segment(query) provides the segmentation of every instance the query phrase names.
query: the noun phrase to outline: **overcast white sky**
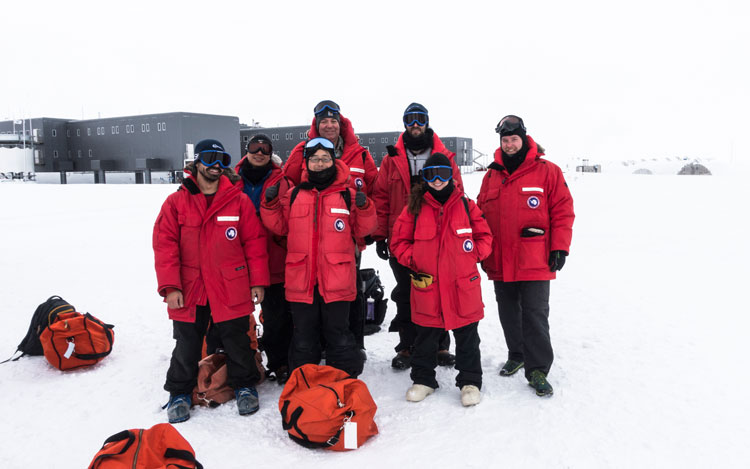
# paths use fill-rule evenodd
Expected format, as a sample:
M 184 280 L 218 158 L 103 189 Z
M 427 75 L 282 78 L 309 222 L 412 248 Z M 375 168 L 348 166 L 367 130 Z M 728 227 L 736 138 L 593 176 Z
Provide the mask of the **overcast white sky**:
M 491 154 L 499 142 L 493 128 L 503 115 L 514 113 L 524 118 L 529 134 L 544 145 L 551 159 L 581 156 L 595 160 L 671 156 L 710 157 L 750 162 L 750 148 L 743 137 L 750 126 L 750 5 L 742 0 L 520 1 L 324 1 L 164 2 L 133 0 L 125 2 L 31 1 L 3 3 L 0 33 L 0 119 L 44 116 L 76 119 L 178 111 L 234 115 L 247 124 L 253 119 L 266 126 L 309 124 L 315 103 L 325 98 L 337 101 L 357 132 L 400 130 L 403 109 L 414 100 L 429 108 L 431 125 L 439 135 L 472 137 L 476 149 Z

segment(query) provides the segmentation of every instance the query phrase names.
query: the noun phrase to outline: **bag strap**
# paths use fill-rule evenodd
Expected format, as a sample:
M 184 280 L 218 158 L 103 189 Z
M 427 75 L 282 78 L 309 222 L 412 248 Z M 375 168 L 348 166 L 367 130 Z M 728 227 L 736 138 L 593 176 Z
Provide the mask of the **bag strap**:
M 167 448 L 164 454 L 164 458 L 170 458 L 181 459 L 188 462 L 192 464 L 192 466 L 184 466 L 176 464 L 170 464 L 167 466 L 174 466 L 180 469 L 203 469 L 202 464 L 197 461 L 195 457 L 190 451 L 186 450 L 181 450 L 173 448 Z
M 338 429 L 337 433 L 324 442 L 316 442 L 310 441 L 308 437 L 298 426 L 298 421 L 304 409 L 300 406 L 293 411 L 288 421 L 286 417 L 290 402 L 289 400 L 285 400 L 281 410 L 282 418 L 282 428 L 287 431 L 293 427 L 301 437 L 297 437 L 288 432 L 290 439 L 303 446 L 309 448 L 326 448 L 336 445 L 339 441 L 344 428 L 344 424 Z M 352 410 L 346 412 L 344 422 L 349 421 L 356 413 Z
M 125 430 L 123 431 L 111 436 L 105 440 L 100 451 L 103 450 L 106 445 L 110 443 L 119 442 L 127 439 L 128 440 L 120 451 L 111 453 L 103 453 L 96 457 L 89 467 L 89 469 L 95 469 L 102 459 L 119 455 L 125 453 L 135 441 L 135 434 L 129 430 Z

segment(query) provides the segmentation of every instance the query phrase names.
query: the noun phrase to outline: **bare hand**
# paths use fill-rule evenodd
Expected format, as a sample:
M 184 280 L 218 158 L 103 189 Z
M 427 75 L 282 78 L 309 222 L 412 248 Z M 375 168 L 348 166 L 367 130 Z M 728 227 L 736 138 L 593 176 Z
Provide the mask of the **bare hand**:
M 180 309 L 184 307 L 184 301 L 182 292 L 180 290 L 176 290 L 166 295 L 166 301 L 170 309 Z
M 265 288 L 263 287 L 252 287 L 251 290 L 251 296 L 253 299 L 254 304 L 259 304 L 263 301 L 264 297 Z

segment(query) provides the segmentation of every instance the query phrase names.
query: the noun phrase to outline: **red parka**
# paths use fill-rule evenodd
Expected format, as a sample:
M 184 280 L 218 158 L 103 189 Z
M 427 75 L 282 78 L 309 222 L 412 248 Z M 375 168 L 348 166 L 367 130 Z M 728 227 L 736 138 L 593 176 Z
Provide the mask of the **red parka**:
M 269 286 L 268 256 L 266 248 L 266 232 L 255 214 L 255 208 L 251 200 L 243 194 L 241 182 L 233 183 L 226 176 L 222 176 L 210 207 L 192 175 L 188 176 L 181 187 L 166 199 L 156 220 L 153 232 L 153 243 L 158 290 L 161 296 L 166 297 L 167 289 L 182 290 L 185 307 L 178 309 L 168 309 L 170 319 L 194 323 L 196 306 L 210 303 L 213 320 L 217 323 L 248 315 L 255 309 L 251 296 L 251 286 Z
M 284 283 L 284 267 L 286 255 L 286 237 L 279 236 L 272 233 L 268 233 L 267 240 L 267 246 L 269 261 L 270 284 Z M 278 183 L 279 185 L 279 196 L 282 197 L 286 192 L 292 188 L 291 184 L 283 175 L 281 167 L 277 163 L 272 163 L 273 168 L 269 176 L 264 183 L 261 192 L 261 200 L 263 200 L 266 189 Z M 239 173 L 241 166 L 247 158 L 246 154 L 235 167 L 235 171 Z M 255 212 L 260 216 L 260 211 Z
M 550 252 L 554 250 L 569 252 L 574 218 L 573 200 L 561 170 L 557 165 L 541 158 L 544 154 L 531 137 L 527 136 L 529 150 L 523 163 L 510 175 L 503 166 L 501 148 L 496 149 L 493 163 L 484 177 L 477 202 L 485 216 L 494 236 L 492 253 L 482 264 L 490 279 L 503 282 L 550 280 L 556 277 L 555 272 L 550 272 L 548 261 Z M 521 237 L 524 228 L 537 228 L 545 231 L 543 235 L 530 237 Z
M 335 160 L 337 171 L 335 182 L 320 192 L 309 183 L 307 169 L 302 173 L 302 181 L 292 203 L 291 197 L 295 190 L 289 190 L 282 199 L 276 198 L 269 203 L 264 199 L 261 205 L 261 216 L 264 224 L 272 232 L 281 236 L 287 236 L 287 250 L 285 278 L 286 300 L 293 302 L 312 304 L 315 285 L 326 303 L 341 301 L 352 301 L 356 298 L 355 245 L 353 237 L 362 238 L 373 232 L 376 226 L 376 214 L 373 202 L 369 199 L 364 207 L 357 208 L 355 202 L 355 191 L 349 187 L 349 169 L 339 159 Z M 347 206 L 343 191 L 349 192 L 350 205 Z
M 433 275 L 432 284 L 424 289 L 411 285 L 411 318 L 414 323 L 426 327 L 442 328 L 446 330 L 456 329 L 481 320 L 485 316 L 481 293 L 481 279 L 476 264 L 489 255 L 492 242 L 492 235 L 479 209 L 473 201 L 465 199 L 462 191 L 456 188 L 443 206 L 427 192 L 423 196 L 421 210 L 416 218 L 406 207 L 394 224 L 390 248 L 399 263 L 417 272 Z
M 339 159 L 349 167 L 351 178 L 349 182 L 354 189 L 362 190 L 367 196 L 371 198 L 373 187 L 378 175 L 378 169 L 369 151 L 361 146 L 354 132 L 350 120 L 340 114 L 340 134 L 344 143 L 343 152 Z M 284 174 L 294 185 L 298 185 L 302 180 L 302 174 L 305 167 L 304 152 L 305 140 L 296 145 L 284 165 Z M 320 137 L 317 128 L 316 118 L 313 119 L 308 135 L 310 139 Z
M 411 186 L 411 175 L 402 133 L 395 146 L 388 146 L 388 154 L 381 163 L 378 179 L 376 181 L 372 196 L 377 209 L 378 219 L 378 227 L 372 238 L 378 240 L 391 239 L 392 235 L 393 225 L 407 204 Z M 448 157 L 453 167 L 453 176 L 457 188 L 463 193 L 463 187 L 460 169 L 455 162 L 455 154 L 446 148 L 437 135 L 433 131 L 433 140 L 431 153 L 441 153 Z

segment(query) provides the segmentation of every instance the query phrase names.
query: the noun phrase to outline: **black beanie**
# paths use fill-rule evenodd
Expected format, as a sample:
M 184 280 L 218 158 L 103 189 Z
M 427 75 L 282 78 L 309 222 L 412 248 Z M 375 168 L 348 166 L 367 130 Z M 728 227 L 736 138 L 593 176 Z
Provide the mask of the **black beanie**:
M 437 166 L 447 166 L 452 168 L 451 163 L 447 156 L 441 153 L 435 153 L 428 157 L 424 164 L 424 167 Z
M 263 143 L 268 144 L 273 152 L 273 147 L 272 143 L 271 138 L 264 134 L 260 133 L 252 136 L 249 140 L 246 146 L 247 151 L 251 143 Z
M 520 117 L 513 115 L 508 115 L 503 117 L 497 125 L 495 130 L 501 137 L 516 135 L 522 138 L 526 142 L 526 129 L 522 119 Z
M 414 102 L 407 106 L 404 112 L 404 120 L 406 119 L 406 115 L 412 113 L 421 113 L 425 114 L 427 120 L 426 121 L 425 125 L 429 127 L 429 115 L 427 109 L 422 105 L 418 103 Z M 404 121 L 404 125 L 407 125 L 406 121 Z

